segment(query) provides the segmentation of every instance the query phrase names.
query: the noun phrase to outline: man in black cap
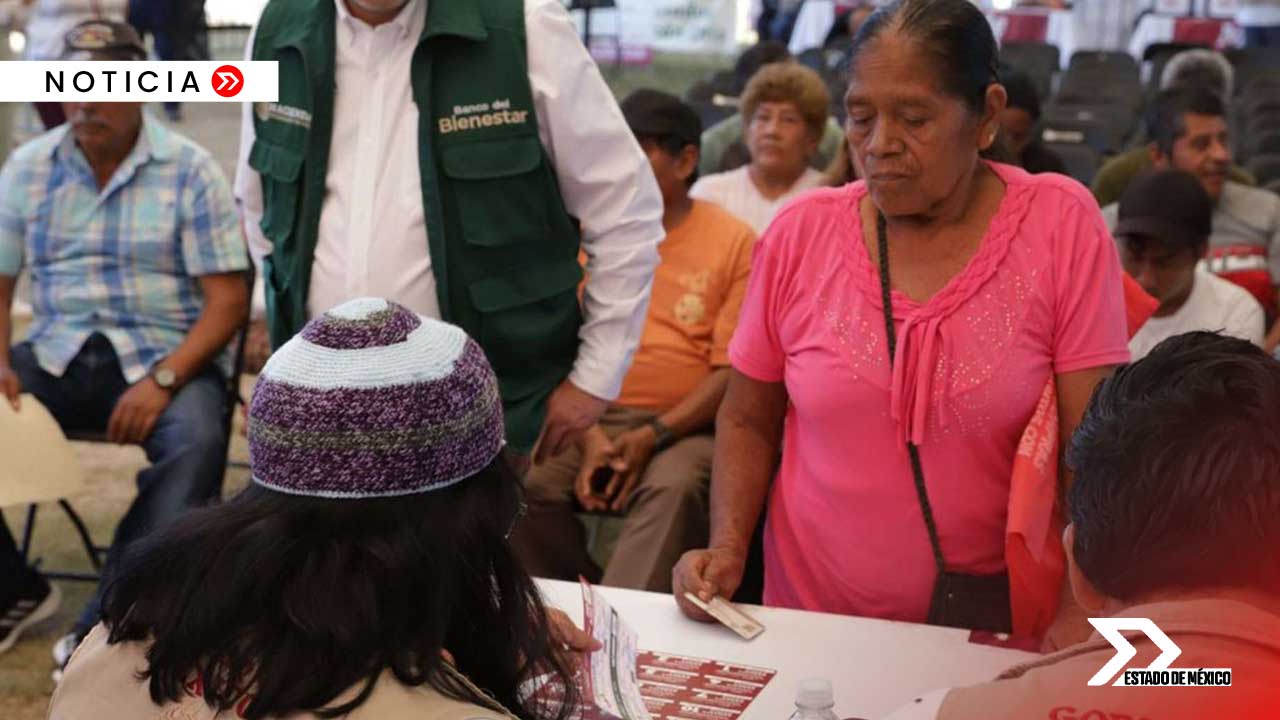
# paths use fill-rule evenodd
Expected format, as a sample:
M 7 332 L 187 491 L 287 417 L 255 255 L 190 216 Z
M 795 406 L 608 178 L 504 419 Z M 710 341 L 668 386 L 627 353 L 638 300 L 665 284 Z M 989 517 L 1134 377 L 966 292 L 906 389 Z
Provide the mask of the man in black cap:
M 1146 292 L 1161 302 L 1156 313 L 1129 342 L 1134 362 L 1146 356 L 1156 345 L 1170 337 L 1193 331 L 1217 331 L 1262 345 L 1266 322 L 1262 308 L 1249 292 L 1198 267 L 1206 252 L 1213 227 L 1213 201 L 1195 176 L 1178 170 L 1160 170 L 1140 177 L 1131 184 L 1119 202 L 1115 234 L 1126 271 L 1140 283 Z
M 581 574 L 598 581 L 602 574 L 587 552 L 583 527 L 575 517 L 575 504 L 588 511 L 624 513 L 628 516 L 612 560 L 602 575 L 606 585 L 670 592 L 671 569 L 684 551 L 706 542 L 708 529 L 707 491 L 713 448 L 711 429 L 728 380 L 727 348 L 744 298 L 755 237 L 751 228 L 716 205 L 689 198 L 698 171 L 701 124 L 693 109 L 668 93 L 640 89 L 621 103 L 624 116 L 650 162 L 664 199 L 664 239 L 642 340 L 619 397 L 598 424 L 588 431 L 581 447 L 533 469 L 527 480 L 529 515 L 517 530 L 514 545 L 532 574 L 571 580 Z
M 0 171 L 0 401 L 19 410 L 26 392 L 42 403 L 65 430 L 104 432 L 112 443 L 142 445 L 151 464 L 137 475 L 138 495 L 117 528 L 102 574 L 109 580 L 126 546 L 193 508 L 220 498 L 228 435 L 223 422 L 230 358 L 226 348 L 246 316 L 250 296 L 244 275 L 249 260 L 229 184 L 211 153 L 148 117 L 139 103 L 65 102 L 67 121 L 16 150 Z M 8 530 L 0 520 L 0 617 L 18 622 L 0 621 L 0 651 L 57 599 L 46 584 L 21 563 Z M 95 20 L 79 24 L 66 35 L 64 59 L 122 61 L 146 57 L 137 31 L 122 22 Z M 18 275 L 32 277 L 33 324 L 25 341 L 10 347 L 9 314 Z M 98 619 L 102 584 L 67 638 L 54 651 L 60 665 Z

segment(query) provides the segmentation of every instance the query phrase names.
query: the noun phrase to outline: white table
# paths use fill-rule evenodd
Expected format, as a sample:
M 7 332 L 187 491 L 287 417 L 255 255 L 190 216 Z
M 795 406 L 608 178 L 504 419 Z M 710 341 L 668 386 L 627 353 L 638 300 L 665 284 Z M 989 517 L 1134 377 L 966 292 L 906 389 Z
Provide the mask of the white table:
M 794 710 L 794 693 L 799 680 L 810 677 L 829 678 L 834 685 L 837 717 L 880 718 L 923 693 L 942 688 L 962 686 L 990 680 L 1004 668 L 1036 656 L 1031 654 L 969 643 L 967 631 L 877 620 L 768 608 L 746 608 L 768 628 L 752 642 L 743 641 L 726 628 L 694 622 L 682 616 L 670 595 L 600 587 L 599 592 L 637 632 L 641 649 L 734 662 L 778 670 L 778 674 L 742 716 L 747 720 L 786 720 Z M 575 583 L 541 580 L 537 582 L 548 603 L 567 612 L 575 621 L 582 622 L 581 588 Z

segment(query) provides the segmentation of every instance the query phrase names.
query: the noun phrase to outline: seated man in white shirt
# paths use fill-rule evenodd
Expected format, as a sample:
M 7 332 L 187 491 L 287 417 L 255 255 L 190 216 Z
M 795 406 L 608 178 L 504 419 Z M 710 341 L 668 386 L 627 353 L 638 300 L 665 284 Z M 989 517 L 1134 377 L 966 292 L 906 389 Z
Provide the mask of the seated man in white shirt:
M 1217 331 L 1262 345 L 1265 328 L 1265 317 L 1260 304 L 1243 288 L 1196 267 L 1206 251 L 1213 225 L 1213 203 L 1195 176 L 1176 170 L 1161 170 L 1141 176 L 1130 185 L 1119 203 L 1118 218 L 1114 231 L 1125 268 L 1160 305 L 1155 314 L 1130 341 L 1130 350 L 1136 362 L 1162 341 L 1175 335 L 1200 330 Z

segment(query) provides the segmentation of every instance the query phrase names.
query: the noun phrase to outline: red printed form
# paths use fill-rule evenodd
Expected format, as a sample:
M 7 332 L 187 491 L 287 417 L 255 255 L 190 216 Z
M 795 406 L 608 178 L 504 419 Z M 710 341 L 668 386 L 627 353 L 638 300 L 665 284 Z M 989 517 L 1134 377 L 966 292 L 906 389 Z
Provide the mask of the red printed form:
M 589 584 L 583 583 L 584 629 L 603 644 L 603 649 L 591 654 L 583 664 L 578 683 L 584 700 L 592 705 L 583 709 L 580 718 L 586 720 L 737 720 L 776 674 L 775 670 L 740 665 L 713 660 L 637 650 L 636 634 Z

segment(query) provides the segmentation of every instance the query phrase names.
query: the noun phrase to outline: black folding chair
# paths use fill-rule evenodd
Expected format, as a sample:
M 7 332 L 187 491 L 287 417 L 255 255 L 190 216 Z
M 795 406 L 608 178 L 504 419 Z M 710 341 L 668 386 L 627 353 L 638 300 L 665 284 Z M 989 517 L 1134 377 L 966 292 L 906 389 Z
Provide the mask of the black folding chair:
M 1127 52 L 1121 51 L 1091 50 L 1082 50 L 1073 54 L 1069 62 L 1068 71 L 1075 71 L 1102 68 L 1112 72 L 1128 74 L 1136 78 L 1140 75 L 1140 68 L 1136 59 Z
M 1002 45 L 1000 51 L 1001 61 L 1025 73 L 1033 81 L 1040 98 L 1050 98 L 1053 90 L 1053 79 L 1061 68 L 1061 53 L 1058 46 L 1045 43 L 1018 43 L 1010 42 Z
M 240 391 L 240 380 L 243 372 L 245 353 L 250 323 L 250 313 L 246 312 L 240 331 L 233 343 L 233 372 L 225 381 L 226 400 L 224 404 L 222 421 L 225 429 L 225 444 L 220 456 L 222 464 L 218 474 L 226 475 L 232 428 L 237 407 L 246 403 Z M 95 544 L 83 519 L 68 500 L 64 498 L 57 503 L 74 527 L 92 567 L 93 572 L 54 570 L 41 570 L 41 574 L 48 579 L 88 582 L 100 581 L 101 566 L 110 547 Z M 28 504 L 20 549 L 24 561 L 28 561 L 38 514 L 39 504 Z M 82 432 L 75 431 L 67 433 L 67 439 L 75 442 L 98 443 L 105 444 L 110 443 L 104 432 Z M 255 277 L 252 267 L 245 274 L 252 298 Z
M 1268 154 L 1264 155 L 1258 155 L 1250 159 L 1245 167 L 1256 178 L 1259 185 L 1264 187 L 1280 180 L 1280 154 Z
M 1115 154 L 1122 150 L 1134 124 L 1133 118 L 1130 114 L 1115 106 L 1079 105 L 1055 105 L 1046 109 L 1041 119 L 1042 139 L 1046 142 L 1085 143 L 1101 155 Z
M 1060 156 L 1067 170 L 1068 175 L 1083 184 L 1087 186 L 1091 183 L 1100 165 L 1101 155 L 1088 144 L 1084 142 L 1056 141 L 1054 142 L 1045 142 L 1045 148 Z

